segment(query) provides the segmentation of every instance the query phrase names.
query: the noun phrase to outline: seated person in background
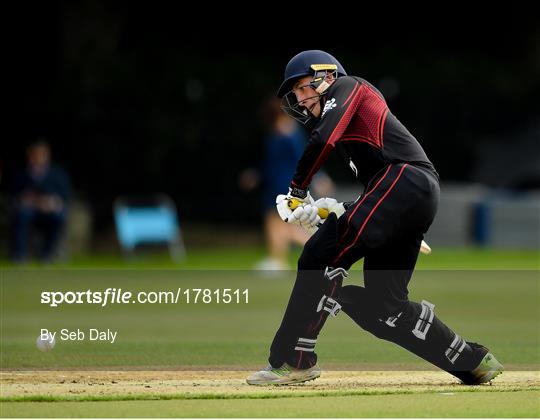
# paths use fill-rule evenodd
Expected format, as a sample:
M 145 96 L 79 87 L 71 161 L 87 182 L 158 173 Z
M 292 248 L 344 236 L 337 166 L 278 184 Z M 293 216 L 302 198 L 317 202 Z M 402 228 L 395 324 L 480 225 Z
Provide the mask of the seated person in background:
M 51 260 L 55 252 L 62 229 L 65 223 L 70 190 L 70 182 L 64 171 L 51 163 L 50 145 L 43 139 L 39 139 L 28 146 L 26 152 L 27 163 L 25 168 L 16 174 L 12 181 L 10 190 L 12 202 L 12 222 L 13 232 L 12 255 L 15 262 L 23 262 L 27 259 L 29 234 L 32 228 L 37 227 L 43 232 L 43 241 L 40 252 L 41 261 L 47 262 Z

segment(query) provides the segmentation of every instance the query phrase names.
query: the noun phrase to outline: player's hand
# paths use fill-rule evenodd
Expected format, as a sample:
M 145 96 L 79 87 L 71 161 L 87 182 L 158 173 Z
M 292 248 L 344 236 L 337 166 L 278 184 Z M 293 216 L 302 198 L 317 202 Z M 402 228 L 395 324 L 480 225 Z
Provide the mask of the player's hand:
M 283 221 L 294 224 L 300 224 L 300 219 L 307 220 L 311 215 L 311 210 L 309 215 L 305 214 L 303 207 L 308 204 L 312 205 L 314 201 L 309 192 L 303 198 L 292 195 L 292 190 L 289 188 L 288 194 L 281 194 L 276 197 L 276 206 L 278 213 Z
M 293 216 L 296 217 L 295 212 L 300 209 L 297 214 L 299 223 L 299 225 L 305 229 L 309 232 L 313 233 L 317 230 L 319 225 L 322 223 L 321 218 L 318 213 L 319 209 L 315 206 L 311 204 L 306 204 L 305 206 L 299 207 L 293 211 Z
M 321 198 L 314 202 L 314 206 L 316 206 L 319 210 L 319 215 L 325 219 L 328 215 L 328 214 L 332 212 L 336 214 L 338 218 L 345 213 L 345 208 L 343 203 L 338 201 L 333 198 L 323 197 L 325 198 Z

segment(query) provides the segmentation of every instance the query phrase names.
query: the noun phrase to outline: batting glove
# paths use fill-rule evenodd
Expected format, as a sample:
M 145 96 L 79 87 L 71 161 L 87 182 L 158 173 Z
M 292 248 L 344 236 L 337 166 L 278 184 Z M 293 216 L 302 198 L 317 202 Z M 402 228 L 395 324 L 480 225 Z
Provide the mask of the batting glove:
M 310 204 L 306 204 L 305 206 L 299 207 L 293 212 L 293 216 L 295 216 L 295 212 L 301 208 L 301 212 L 298 212 L 298 218 L 300 226 L 312 233 L 316 231 L 318 227 L 322 222 L 321 218 L 318 213 L 319 209 L 314 205 Z
M 325 198 L 321 198 L 314 202 L 314 206 L 315 206 L 319 209 L 323 209 L 330 213 L 332 212 L 336 214 L 338 218 L 345 213 L 345 207 L 343 202 L 339 202 L 333 198 L 323 197 Z
M 276 206 L 278 213 L 284 222 L 300 225 L 300 218 L 305 222 L 311 217 L 311 209 L 308 216 L 305 214 L 304 207 L 306 205 L 311 205 L 315 202 L 308 191 L 302 191 L 304 194 L 297 194 L 297 191 L 289 188 L 288 194 L 281 194 L 276 197 Z

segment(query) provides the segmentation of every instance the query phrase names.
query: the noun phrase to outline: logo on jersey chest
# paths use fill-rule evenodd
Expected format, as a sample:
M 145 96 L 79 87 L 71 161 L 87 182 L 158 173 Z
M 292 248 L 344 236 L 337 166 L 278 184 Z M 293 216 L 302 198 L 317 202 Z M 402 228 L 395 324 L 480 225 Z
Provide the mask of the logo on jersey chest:
M 335 98 L 332 98 L 326 102 L 323 109 L 322 116 L 323 117 L 326 113 L 327 112 L 336 107 Z

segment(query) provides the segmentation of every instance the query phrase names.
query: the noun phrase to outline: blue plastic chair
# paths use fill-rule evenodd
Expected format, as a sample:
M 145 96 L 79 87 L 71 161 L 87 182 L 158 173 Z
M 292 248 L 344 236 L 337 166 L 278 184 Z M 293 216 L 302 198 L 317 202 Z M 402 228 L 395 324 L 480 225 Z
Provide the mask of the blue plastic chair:
M 116 198 L 114 205 L 114 215 L 118 239 L 125 255 L 131 255 L 138 245 L 145 244 L 158 244 L 163 243 L 168 245 L 171 258 L 178 260 L 185 257 L 185 249 L 178 221 L 176 208 L 173 201 L 165 195 L 158 195 L 142 201 L 137 201 L 124 197 Z

